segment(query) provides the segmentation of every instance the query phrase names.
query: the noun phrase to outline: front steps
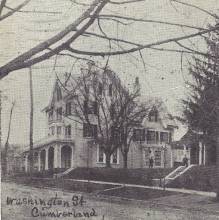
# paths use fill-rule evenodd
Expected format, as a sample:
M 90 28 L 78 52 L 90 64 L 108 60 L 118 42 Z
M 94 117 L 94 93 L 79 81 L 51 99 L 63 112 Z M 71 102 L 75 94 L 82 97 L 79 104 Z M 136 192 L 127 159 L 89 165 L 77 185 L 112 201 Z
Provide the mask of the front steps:
M 69 168 L 63 172 L 55 174 L 54 174 L 53 178 L 57 178 L 55 179 L 60 178 L 66 175 L 74 169 L 75 169 L 75 167 L 71 167 Z
M 189 170 L 194 166 L 197 166 L 195 165 L 189 165 L 188 167 L 184 166 L 180 166 L 178 167 L 170 173 L 165 177 L 161 179 L 153 179 L 152 182 L 153 186 L 164 186 L 175 180 L 177 178 L 182 175 Z

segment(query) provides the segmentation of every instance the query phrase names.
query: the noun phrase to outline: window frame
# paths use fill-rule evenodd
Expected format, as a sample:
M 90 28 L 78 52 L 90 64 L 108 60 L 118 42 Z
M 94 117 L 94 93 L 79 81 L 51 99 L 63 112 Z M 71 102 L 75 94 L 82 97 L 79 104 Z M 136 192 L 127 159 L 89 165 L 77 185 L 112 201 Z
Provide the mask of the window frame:
M 72 126 L 71 125 L 67 125 L 66 127 L 65 125 L 65 137 L 71 137 L 72 135 Z M 70 131 L 70 132 L 69 133 L 69 131 Z
M 152 109 L 149 113 L 148 117 L 148 121 L 151 122 L 158 122 L 158 111 L 156 109 Z
M 134 128 L 133 131 L 133 141 L 136 142 L 143 142 L 147 139 L 145 137 L 146 135 L 146 129 L 144 128 Z M 139 132 L 138 136 L 137 134 L 136 131 L 137 132 Z
M 167 131 L 161 131 L 160 134 L 160 143 L 169 143 L 169 132 Z M 164 138 L 163 134 L 164 134 L 168 135 L 166 136 L 167 138 L 165 141 Z
M 105 164 L 106 162 L 106 156 L 104 152 L 104 149 L 103 152 L 103 161 L 98 160 L 100 159 L 99 155 L 100 157 L 100 147 L 98 144 L 97 149 L 97 163 Z
M 110 161 L 111 164 L 115 164 L 119 164 L 119 148 L 118 148 L 115 150 L 116 152 L 117 159 L 116 157 L 117 160 L 116 163 L 113 162 L 113 153 L 111 154 Z
M 90 125 L 87 123 L 83 123 L 83 138 L 96 138 L 97 136 L 97 125 L 95 124 L 90 124 Z M 91 131 L 88 130 L 91 129 Z
M 113 87 L 112 83 L 110 84 L 109 85 L 109 96 L 112 97 L 113 96 L 113 92 L 112 87 Z
M 147 130 L 147 134 L 146 137 L 147 135 L 146 142 L 149 144 L 156 144 L 157 143 L 156 140 L 156 130 Z M 149 138 L 149 133 L 152 132 L 154 133 L 154 140 L 149 140 L 148 136 Z
M 62 107 L 60 107 L 56 109 L 56 120 L 61 120 L 62 118 Z
M 57 126 L 56 128 L 56 132 L 57 136 L 63 135 L 62 134 L 62 126 Z M 59 131 L 60 131 L 60 132 L 59 133 Z
M 65 108 L 66 106 L 65 112 L 66 117 L 67 116 L 72 115 L 72 103 L 71 102 L 67 102 Z

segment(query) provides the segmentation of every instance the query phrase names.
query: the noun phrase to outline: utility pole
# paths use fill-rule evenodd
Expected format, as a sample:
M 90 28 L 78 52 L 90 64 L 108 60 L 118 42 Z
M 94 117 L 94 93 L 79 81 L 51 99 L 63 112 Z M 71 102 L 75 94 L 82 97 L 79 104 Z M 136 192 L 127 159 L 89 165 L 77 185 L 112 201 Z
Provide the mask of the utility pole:
M 9 120 L 8 131 L 7 138 L 5 144 L 5 159 L 4 157 L 5 162 L 4 167 L 5 165 L 4 169 L 5 167 L 4 174 L 7 175 L 8 173 L 8 153 L 9 145 L 9 141 L 11 130 L 11 124 L 13 111 L 15 103 L 16 102 L 13 102 L 11 107 Z
M 0 149 L 2 149 L 2 129 L 1 124 L 2 126 L 2 119 L 1 121 L 2 117 L 2 92 L 0 89 Z
M 30 128 L 29 135 L 30 151 L 29 159 L 30 167 L 30 176 L 32 176 L 33 170 L 33 89 L 32 74 L 32 70 L 30 66 L 29 71 L 29 81 L 30 97 Z

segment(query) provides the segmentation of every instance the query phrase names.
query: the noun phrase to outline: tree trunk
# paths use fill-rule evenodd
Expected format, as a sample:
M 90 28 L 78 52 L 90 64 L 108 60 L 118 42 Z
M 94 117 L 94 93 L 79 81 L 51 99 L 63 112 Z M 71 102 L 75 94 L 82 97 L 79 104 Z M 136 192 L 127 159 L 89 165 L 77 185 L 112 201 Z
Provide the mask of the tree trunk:
M 123 155 L 123 168 L 127 169 L 128 157 L 128 152 L 124 152 Z
M 111 167 L 110 160 L 111 154 L 107 152 L 106 155 L 106 167 L 109 168 Z
M 33 169 L 33 93 L 32 76 L 32 71 L 30 66 L 29 71 L 29 81 L 30 97 L 30 129 L 29 133 L 30 149 L 29 161 L 30 165 L 30 174 L 32 177 Z

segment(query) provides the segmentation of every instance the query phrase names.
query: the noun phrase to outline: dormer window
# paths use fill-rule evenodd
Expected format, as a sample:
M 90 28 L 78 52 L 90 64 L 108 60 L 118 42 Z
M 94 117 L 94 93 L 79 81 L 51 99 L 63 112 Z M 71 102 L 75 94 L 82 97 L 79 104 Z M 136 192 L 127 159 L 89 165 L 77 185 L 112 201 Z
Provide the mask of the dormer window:
M 157 122 L 158 120 L 158 111 L 155 109 L 154 109 L 150 111 L 148 118 L 150 122 Z

